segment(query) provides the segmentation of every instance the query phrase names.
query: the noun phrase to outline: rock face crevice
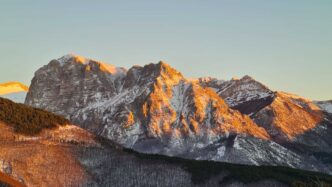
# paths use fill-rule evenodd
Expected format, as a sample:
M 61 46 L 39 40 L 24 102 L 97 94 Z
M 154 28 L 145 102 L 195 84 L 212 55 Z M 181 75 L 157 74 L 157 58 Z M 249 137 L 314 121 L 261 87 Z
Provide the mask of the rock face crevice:
M 314 170 L 329 171 L 324 167 L 317 167 L 319 161 L 302 155 L 273 141 L 271 128 L 267 128 L 270 124 L 261 123 L 257 124 L 253 121 L 264 112 L 268 106 L 272 105 L 278 95 L 262 84 L 247 76 L 239 80 L 221 81 L 214 79 L 208 79 L 188 80 L 179 72 L 164 62 L 142 66 L 134 66 L 128 70 L 74 55 L 67 55 L 51 62 L 37 71 L 32 81 L 25 103 L 31 106 L 41 108 L 64 116 L 80 126 L 93 132 L 116 142 L 127 148 L 146 153 L 155 153 L 194 159 L 211 160 L 258 165 L 281 165 Z

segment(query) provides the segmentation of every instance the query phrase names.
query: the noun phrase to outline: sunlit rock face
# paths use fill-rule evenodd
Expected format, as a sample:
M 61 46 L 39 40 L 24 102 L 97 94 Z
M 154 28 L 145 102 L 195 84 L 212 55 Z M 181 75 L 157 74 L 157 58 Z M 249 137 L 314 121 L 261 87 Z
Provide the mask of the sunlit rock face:
M 310 101 L 304 99 L 299 97 L 295 98 L 288 94 L 280 92 L 276 94 L 276 98 L 274 100 L 271 104 L 260 111 L 254 117 L 258 124 L 264 125 L 266 129 L 269 129 L 271 135 L 278 138 L 283 139 L 291 140 L 313 128 L 319 124 L 323 120 L 323 116 L 319 108 Z
M 9 99 L 15 102 L 20 103 L 24 103 L 25 99 L 27 93 L 29 88 L 23 84 L 18 82 L 6 82 L 8 83 L 4 83 L 0 84 L 0 97 Z
M 273 101 L 275 94 L 266 87 L 249 77 L 245 77 L 239 80 L 223 81 L 212 81 L 207 79 L 191 80 L 184 78 L 182 74 L 163 62 L 156 64 L 150 64 L 143 67 L 135 66 L 127 70 L 85 58 L 72 55 L 68 55 L 51 62 L 37 71 L 31 83 L 31 87 L 26 99 L 26 104 L 44 109 L 65 116 L 82 127 L 118 143 L 128 148 L 147 153 L 156 153 L 195 159 L 204 159 L 237 163 L 260 165 L 265 164 L 282 165 L 313 170 L 323 170 L 315 165 L 318 161 L 308 158 L 271 141 L 271 135 L 264 125 L 257 125 L 247 114 L 253 115 Z M 245 106 L 251 103 L 261 103 L 247 110 Z M 242 106 L 237 110 L 230 109 L 238 106 Z M 285 154 L 280 154 L 281 150 Z
M 274 100 L 271 104 L 264 108 L 255 115 L 253 117 L 254 121 L 259 125 L 265 128 L 272 138 L 278 143 L 292 145 L 305 150 L 304 152 L 312 151 L 315 152 L 332 154 L 332 124 L 331 115 L 325 111 L 318 105 L 314 102 L 308 99 L 295 95 L 282 92 L 277 92 Z

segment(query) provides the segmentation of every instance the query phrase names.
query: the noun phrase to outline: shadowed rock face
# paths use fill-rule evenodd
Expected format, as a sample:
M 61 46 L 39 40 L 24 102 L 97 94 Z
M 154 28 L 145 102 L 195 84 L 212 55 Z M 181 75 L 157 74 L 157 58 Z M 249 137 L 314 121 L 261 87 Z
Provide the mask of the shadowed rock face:
M 315 127 L 321 122 L 323 121 L 323 115 L 319 108 L 309 101 L 305 100 L 301 98 L 293 98 L 287 94 L 283 93 L 277 93 L 274 101 L 269 105 L 257 113 L 254 117 L 257 123 L 262 125 L 269 129 L 271 135 L 277 138 L 291 140 Z
M 188 80 L 180 73 L 165 63 L 150 64 L 143 67 L 135 66 L 126 71 L 122 68 L 117 68 L 96 61 L 70 55 L 56 60 L 52 60 L 48 65 L 43 67 L 36 72 L 31 84 L 26 100 L 26 104 L 44 109 L 65 116 L 82 127 L 127 147 L 145 153 L 156 153 L 195 159 L 205 159 L 257 165 L 267 164 L 276 165 L 283 165 L 314 170 L 327 170 L 317 166 L 317 160 L 308 158 L 271 141 L 270 130 L 264 125 L 257 125 L 247 114 L 252 116 L 273 102 L 276 94 L 268 89 L 268 88 L 247 76 L 239 80 L 226 81 Z M 229 108 L 229 106 L 235 109 L 238 107 L 239 111 Z M 280 154 L 281 150 L 286 154 Z
M 48 65 L 43 67 L 35 73 L 35 76 L 31 84 L 38 84 L 39 86 L 37 91 L 32 87 L 27 96 L 26 101 L 27 104 L 41 108 L 49 107 L 49 110 L 65 116 L 70 117 L 69 115 L 80 109 L 100 100 L 108 99 L 115 95 L 120 89 L 117 83 L 122 81 L 125 74 L 126 70 L 121 68 L 112 68 L 113 71 L 109 71 L 104 64 L 94 61 L 75 56 L 65 56 L 60 59 L 51 61 Z M 42 98 L 44 102 L 36 102 L 38 98 Z

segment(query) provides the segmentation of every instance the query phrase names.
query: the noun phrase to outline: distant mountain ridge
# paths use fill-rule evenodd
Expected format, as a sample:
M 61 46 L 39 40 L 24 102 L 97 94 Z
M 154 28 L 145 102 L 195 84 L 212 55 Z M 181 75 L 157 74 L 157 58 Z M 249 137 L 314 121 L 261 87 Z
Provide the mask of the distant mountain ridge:
M 23 91 L 27 92 L 29 88 L 25 85 L 19 82 L 8 82 L 4 83 L 1 83 L 0 86 L 0 93 L 1 95 L 4 94 L 19 92 Z
M 179 72 L 164 62 L 143 66 L 134 66 L 128 70 L 74 55 L 67 55 L 51 62 L 37 71 L 32 81 L 25 103 L 31 106 L 41 108 L 64 116 L 88 130 L 118 143 L 125 147 L 144 153 L 155 153 L 192 159 L 211 160 L 235 163 L 258 165 L 279 165 L 310 170 L 332 173 L 332 165 L 324 158 L 332 152 L 331 123 L 331 115 L 313 102 L 302 98 L 295 98 L 289 94 L 273 91 L 261 83 L 248 76 L 238 79 L 227 81 L 218 80 L 213 78 L 204 78 L 192 80 L 187 79 Z
M 29 89 L 28 86 L 25 85 L 19 82 L 7 82 L 5 83 L 1 83 L 0 86 L 0 97 L 6 98 L 18 103 L 24 103 L 26 95 Z

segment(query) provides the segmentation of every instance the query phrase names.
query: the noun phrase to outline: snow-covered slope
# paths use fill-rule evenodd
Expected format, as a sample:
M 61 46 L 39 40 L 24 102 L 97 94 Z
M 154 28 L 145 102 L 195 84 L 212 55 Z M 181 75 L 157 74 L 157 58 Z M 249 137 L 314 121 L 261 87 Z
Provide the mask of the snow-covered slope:
M 141 152 L 186 157 L 184 158 L 215 160 L 236 163 L 260 165 L 282 165 L 313 170 L 330 171 L 324 167 L 319 165 L 318 161 L 289 149 L 273 141 L 265 126 L 256 124 L 249 116 L 240 113 L 249 114 L 253 116 L 263 108 L 271 104 L 276 94 L 260 83 L 247 76 L 239 80 L 221 81 L 210 79 L 188 80 L 179 72 L 164 62 L 147 65 L 143 67 L 135 66 L 127 70 L 109 65 L 82 57 L 68 55 L 57 60 L 53 60 L 47 65 L 39 69 L 35 74 L 26 101 L 27 105 L 41 108 L 65 116 L 82 127 L 127 147 Z M 231 109 L 228 105 L 236 110 Z
M 18 103 L 24 103 L 25 99 L 28 89 L 28 87 L 18 82 L 10 82 L 6 83 L 0 84 L 0 97 L 6 98 Z

